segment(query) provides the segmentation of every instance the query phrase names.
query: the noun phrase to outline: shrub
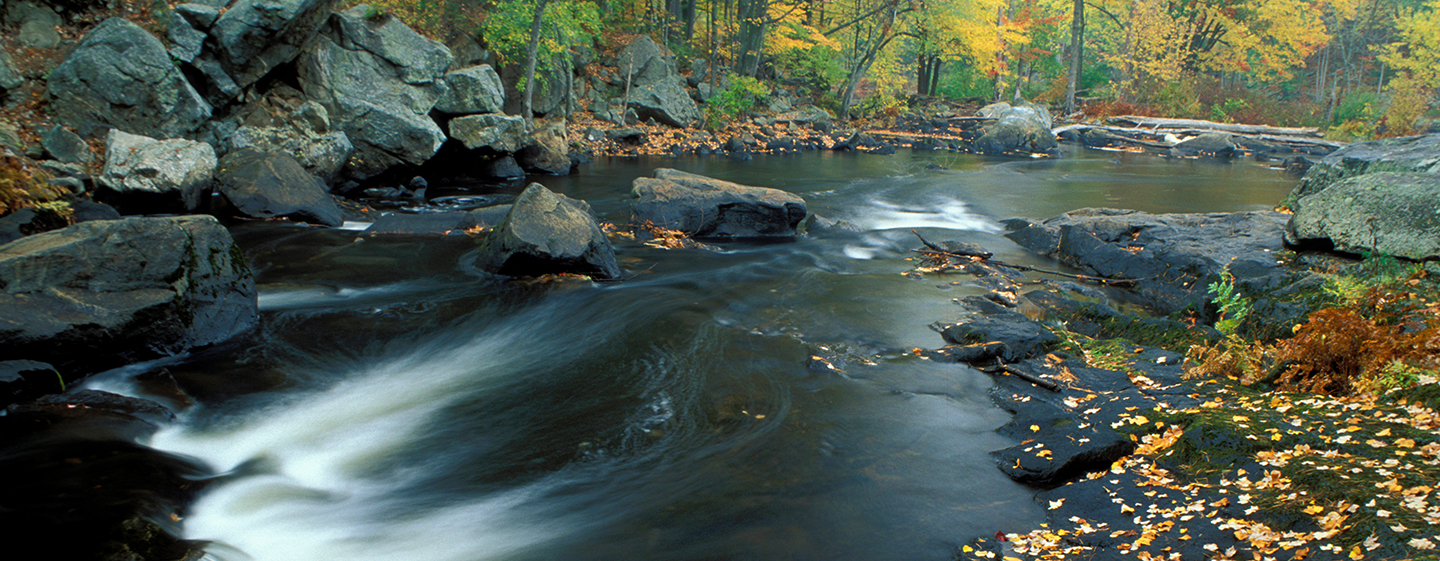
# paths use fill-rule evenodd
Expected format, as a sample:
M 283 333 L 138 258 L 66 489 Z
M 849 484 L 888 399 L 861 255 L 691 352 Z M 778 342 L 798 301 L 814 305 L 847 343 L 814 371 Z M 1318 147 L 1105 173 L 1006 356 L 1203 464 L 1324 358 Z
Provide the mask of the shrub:
M 20 209 L 58 200 L 67 193 L 64 189 L 48 184 L 49 175 L 22 158 L 8 155 L 0 155 L 0 216 Z

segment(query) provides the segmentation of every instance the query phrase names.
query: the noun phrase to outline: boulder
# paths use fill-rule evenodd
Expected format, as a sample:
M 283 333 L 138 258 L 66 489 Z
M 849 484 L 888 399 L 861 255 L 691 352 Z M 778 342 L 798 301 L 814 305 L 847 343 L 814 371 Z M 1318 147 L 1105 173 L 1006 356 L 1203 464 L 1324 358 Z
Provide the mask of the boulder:
M 88 164 L 94 159 L 89 147 L 80 136 L 62 126 L 57 125 L 45 131 L 41 136 L 41 145 L 47 155 L 57 161 L 72 164 Z
M 612 247 L 587 204 L 550 191 L 540 184 L 531 184 L 517 198 L 508 214 L 486 237 L 480 249 L 476 264 L 483 270 L 506 276 L 535 276 L 564 273 L 585 275 L 602 279 L 615 278 L 621 274 Z
M 434 109 L 443 113 L 461 115 L 501 112 L 505 102 L 505 91 L 499 76 L 490 65 L 478 65 L 452 71 L 444 75 L 445 91 L 436 102 Z
M 70 56 L 51 72 L 47 84 L 51 110 L 57 120 L 85 136 L 94 136 L 106 128 L 117 128 L 133 133 L 159 138 L 183 137 L 193 132 L 211 116 L 211 107 L 185 79 L 180 70 L 171 61 L 162 43 L 142 28 L 122 18 L 111 18 L 97 26 L 79 43 Z
M 775 123 L 787 122 L 809 126 L 822 132 L 829 131 L 833 126 L 833 117 L 827 110 L 811 105 L 777 115 L 774 119 Z
M 686 89 L 685 79 L 676 72 L 673 60 L 648 36 L 640 35 L 618 55 L 621 77 L 629 76 L 631 87 L 628 100 L 628 107 L 633 108 L 641 120 L 652 118 L 659 122 L 676 127 L 687 127 L 697 122 L 701 116 L 700 111 Z
M 228 154 L 220 159 L 215 179 L 216 190 L 236 213 L 255 218 L 284 218 L 335 227 L 343 224 L 343 215 L 321 179 L 309 174 L 293 157 L 283 153 L 243 149 Z
M 638 178 L 633 181 L 632 223 L 637 225 L 647 223 L 664 228 L 683 232 L 694 237 L 794 237 L 797 233 L 797 227 L 807 214 L 805 201 L 797 195 L 776 189 L 746 186 L 671 169 L 656 169 L 656 178 Z
M 529 145 L 515 154 L 516 160 L 524 169 L 554 175 L 568 175 L 572 167 L 566 135 L 566 123 L 562 118 L 545 121 L 536 120 L 536 130 L 531 136 Z
M 393 17 L 368 18 L 366 5 L 335 13 L 297 61 L 300 87 L 308 98 L 323 105 L 337 128 L 345 133 L 354 145 L 354 152 L 347 163 L 346 172 L 356 179 L 366 179 L 400 164 L 419 165 L 432 158 L 447 137 L 428 114 L 446 88 L 441 78 L 451 59 L 448 49 L 439 43 L 421 36 Z
M 964 299 L 963 304 L 973 312 L 957 323 L 940 327 L 941 335 L 947 342 L 962 348 L 947 347 L 948 353 L 962 362 L 977 362 L 999 358 L 1008 364 L 1044 354 L 1060 340 L 1046 325 L 1029 319 L 1021 313 L 1013 311 L 979 296 L 971 296 Z
M 1208 304 L 1207 285 L 1220 279 L 1227 268 L 1243 286 L 1268 286 L 1275 289 L 1293 273 L 1277 262 L 1276 253 L 1284 250 L 1283 231 L 1288 215 L 1276 212 L 1257 212 L 1155 215 L 1131 210 L 1090 208 L 1072 211 L 1039 223 L 1016 219 L 1007 223 L 1008 237 L 1029 250 L 1054 257 L 1088 275 L 1121 279 L 1137 279 L 1130 289 L 1137 302 L 1162 316 L 1185 309 L 1204 310 Z
M 1325 156 L 1309 167 L 1299 184 L 1288 196 L 1285 205 L 1290 206 L 1301 197 L 1317 193 L 1345 178 L 1364 174 L 1390 171 L 1401 172 L 1440 173 L 1440 133 L 1417 136 L 1386 139 L 1350 144 Z
M 258 314 L 255 283 L 251 271 L 227 230 L 211 216 L 191 216 L 157 218 L 143 217 L 88 222 L 35 235 L 0 246 L 0 356 L 49 362 L 69 376 L 94 372 L 132 362 L 177 354 L 194 348 L 225 341 L 258 325 Z
M 60 45 L 62 38 L 57 29 L 63 22 L 59 14 L 49 5 L 39 4 L 25 0 L 12 2 L 5 14 L 7 23 L 17 28 L 15 38 L 20 47 L 35 49 L 54 49 Z
M 25 83 L 26 80 L 14 66 L 13 62 L 8 52 L 0 51 L 0 90 L 6 91 L 18 88 Z
M 1440 174 L 1425 173 L 1378 172 L 1348 177 L 1317 193 L 1300 197 L 1292 207 L 1293 213 L 1285 228 L 1285 241 L 1292 244 L 1329 243 L 1336 250 L 1354 254 L 1371 253 L 1421 260 L 1440 258 Z
M 236 0 L 218 16 L 209 32 L 214 50 L 208 54 L 235 84 L 242 89 L 256 82 L 276 67 L 296 59 L 305 43 L 313 37 L 338 4 L 340 0 Z M 191 9 L 202 18 L 209 16 L 204 11 Z
M 1201 134 L 1178 143 L 1170 149 L 1170 154 L 1175 157 L 1195 158 L 1199 157 L 1228 158 L 1235 156 L 1242 150 L 1231 135 L 1226 133 L 1211 132 Z
M 251 118 L 245 121 L 257 123 L 240 127 L 230 134 L 223 135 L 230 151 L 247 148 L 291 154 L 310 173 L 328 182 L 335 181 L 355 147 L 344 132 L 332 129 L 332 123 L 325 107 L 313 101 L 289 105 L 277 102 L 280 107 L 272 109 L 264 105 L 254 108 Z M 299 92 L 293 92 L 298 98 Z
M 991 155 L 1033 156 L 1038 154 L 1051 155 L 1058 151 L 1058 143 L 1051 129 L 1053 121 L 1046 108 L 1025 102 L 1013 106 L 1007 103 L 1002 102 L 983 107 L 978 113 L 983 117 L 997 119 L 983 127 L 983 134 L 973 142 L 972 149 L 977 153 Z
M 209 144 L 181 139 L 158 140 L 111 129 L 107 137 L 106 162 L 98 182 L 96 198 L 128 214 L 149 214 L 199 211 L 205 204 L 217 163 L 215 151 Z
M 526 145 L 526 129 L 523 117 L 494 114 L 464 116 L 453 119 L 448 123 L 451 137 L 462 142 L 465 147 L 472 150 L 483 148 L 502 153 L 516 152 Z

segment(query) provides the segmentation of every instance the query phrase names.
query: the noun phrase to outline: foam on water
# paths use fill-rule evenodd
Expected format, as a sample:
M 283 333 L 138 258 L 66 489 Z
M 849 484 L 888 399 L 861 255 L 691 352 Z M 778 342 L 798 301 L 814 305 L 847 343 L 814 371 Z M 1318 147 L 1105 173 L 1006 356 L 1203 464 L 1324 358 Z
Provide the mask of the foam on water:
M 867 207 L 857 210 L 853 221 L 862 228 L 868 230 L 879 230 L 925 228 L 995 232 L 1001 228 L 987 218 L 970 212 L 969 207 L 964 201 L 955 198 L 942 196 L 929 201 L 918 203 L 902 204 L 880 199 L 869 200 Z

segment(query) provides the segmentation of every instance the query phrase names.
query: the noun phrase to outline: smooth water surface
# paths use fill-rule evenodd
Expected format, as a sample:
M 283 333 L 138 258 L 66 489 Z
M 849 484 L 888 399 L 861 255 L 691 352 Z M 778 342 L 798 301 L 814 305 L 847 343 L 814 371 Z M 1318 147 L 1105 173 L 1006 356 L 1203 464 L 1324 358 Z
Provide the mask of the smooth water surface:
M 914 228 L 932 239 L 979 242 L 1007 262 L 1056 267 L 1003 239 L 1000 221 L 1012 217 L 1044 218 L 1083 206 L 1115 206 L 1161 213 L 1266 209 L 1282 199 L 1295 181 L 1251 163 L 1218 164 L 1118 153 L 1076 152 L 1058 160 L 990 160 L 947 153 L 904 153 L 887 157 L 823 152 L 739 162 L 720 158 L 603 160 L 582 166 L 574 176 L 540 179 L 552 189 L 589 202 L 603 220 L 625 224 L 630 180 L 669 166 L 746 184 L 781 188 L 803 196 L 814 214 L 850 221 L 861 230 L 772 243 L 720 242 L 716 251 L 656 249 L 616 239 L 625 281 L 597 284 L 532 284 L 489 278 L 469 266 L 476 243 L 466 238 L 368 237 L 355 232 L 257 222 L 234 230 L 260 279 L 263 328 L 252 339 L 198 353 L 168 369 L 198 404 L 150 443 L 157 449 L 199 458 L 221 476 L 182 520 L 188 538 L 212 541 L 210 556 L 223 560 L 739 559 L 946 559 L 973 537 L 1027 529 L 1044 519 L 1031 490 L 1001 476 L 987 452 L 1015 444 L 992 431 L 1010 419 L 988 397 L 989 377 L 965 366 L 921 361 L 906 350 L 944 344 L 927 325 L 957 319 L 955 298 L 984 292 L 960 276 L 907 278 Z M 477 187 L 476 194 L 517 193 L 518 185 Z M 127 382 L 112 376 L 98 385 L 123 389 Z

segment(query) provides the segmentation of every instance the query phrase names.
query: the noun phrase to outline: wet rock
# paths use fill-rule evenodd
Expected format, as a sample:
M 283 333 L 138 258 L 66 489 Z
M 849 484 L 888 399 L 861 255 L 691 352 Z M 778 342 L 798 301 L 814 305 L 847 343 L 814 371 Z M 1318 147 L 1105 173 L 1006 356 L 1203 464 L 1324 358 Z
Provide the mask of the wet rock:
M 805 201 L 796 195 L 776 189 L 746 186 L 671 169 L 661 168 L 656 170 L 656 178 L 638 178 L 633 181 L 632 224 L 650 223 L 663 228 L 680 231 L 695 237 L 794 237 L 797 233 L 797 227 L 807 214 Z
M 93 136 L 108 128 L 118 128 L 132 133 L 161 138 L 183 137 L 193 132 L 211 116 L 211 107 L 188 82 L 173 63 L 161 42 L 142 28 L 122 18 L 111 18 L 97 26 L 82 40 L 69 57 L 51 72 L 47 84 L 51 110 L 57 120 L 85 136 Z
M 42 361 L 57 365 L 69 378 L 131 362 L 172 355 L 229 339 L 254 327 L 259 322 L 254 278 L 227 230 L 209 215 L 162 218 L 133 217 L 120 220 L 93 221 L 34 235 L 0 247 L 0 356 Z
M 228 154 L 220 159 L 215 181 L 216 190 L 229 208 L 241 215 L 257 218 L 284 218 L 329 226 L 340 226 L 343 222 L 343 215 L 321 180 L 307 172 L 294 158 L 282 153 L 242 149 Z
M 0 218 L 0 245 L 33 234 L 62 228 L 68 225 L 67 218 L 48 207 L 42 208 L 22 208 Z
M 504 219 L 487 235 L 475 263 L 483 270 L 506 276 L 536 276 L 565 273 L 585 275 L 601 279 L 617 278 L 621 271 L 616 261 L 613 249 L 587 204 L 552 192 L 539 184 L 531 184 L 519 196 Z
M 983 127 L 983 134 L 973 142 L 972 149 L 977 153 L 989 155 L 1008 155 L 1029 156 L 1039 154 L 1050 155 L 1058 151 L 1058 144 L 1051 130 L 1053 120 L 1046 108 L 1026 102 L 1012 105 L 1002 102 L 983 107 L 979 112 L 980 116 L 997 120 Z
M 975 354 L 976 358 L 964 362 L 974 362 L 997 357 L 1005 362 L 1010 363 L 1044 354 L 1051 347 L 1059 342 L 1058 337 L 1043 324 L 1031 320 L 1024 315 L 978 296 L 966 297 L 963 301 L 974 313 L 954 324 L 940 328 L 941 336 L 949 343 L 966 346 L 977 345 L 982 346 L 963 350 L 955 349 L 957 353 Z M 993 346 L 988 343 L 1000 343 L 999 347 Z
M 1416 260 L 1440 259 L 1440 173 L 1420 173 L 1378 172 L 1348 177 L 1317 193 L 1300 197 L 1291 208 L 1294 212 L 1285 226 L 1285 242 L 1297 245 L 1323 243 L 1341 252 L 1382 254 Z
M 1200 157 L 1223 158 L 1234 157 L 1241 150 L 1231 135 L 1224 133 L 1205 133 L 1183 141 L 1172 147 L 1170 152 L 1172 156 L 1194 158 Z
M 995 452 L 994 455 L 1002 472 L 1017 482 L 1044 487 L 1059 485 L 1086 473 L 1105 470 L 1116 460 L 1133 453 L 1136 444 L 1126 437 L 1106 428 L 1089 427 L 1082 429 L 1076 428 L 1073 422 L 1059 427 L 1049 426 L 1040 430 L 1055 434 L 1038 435 L 1037 442 L 1017 445 Z
M 1350 144 L 1325 156 L 1309 167 L 1299 184 L 1288 196 L 1285 205 L 1293 208 L 1293 203 L 1301 197 L 1318 193 L 1345 178 L 1369 173 L 1388 172 L 1440 173 L 1440 133 L 1418 136 L 1387 139 Z
M 505 100 L 505 92 L 499 76 L 490 65 L 478 65 L 449 72 L 443 76 L 446 90 L 436 102 L 434 109 L 443 113 L 462 115 L 469 114 L 498 113 L 502 110 Z
M 350 138 L 355 150 L 347 163 L 346 172 L 355 179 L 367 179 L 400 164 L 420 165 L 434 156 L 446 139 L 445 134 L 428 115 L 445 89 L 442 77 L 452 58 L 445 46 L 420 35 L 393 17 L 367 18 L 366 6 L 360 6 L 331 16 L 319 35 L 309 42 L 297 62 L 299 83 L 306 96 L 324 106 L 332 122 Z
M 1093 276 L 1136 280 L 1127 290 L 1138 302 L 1161 316 L 1185 309 L 1204 310 L 1208 304 L 1207 285 L 1220 279 L 1227 266 L 1242 285 L 1279 283 L 1294 272 L 1277 262 L 1277 252 L 1284 250 L 1283 229 L 1288 216 L 1278 212 L 1259 212 L 1155 215 L 1131 210 L 1092 208 L 1068 212 L 1040 223 L 1021 220 L 1008 223 L 1006 236 L 1030 250 L 1056 258 Z
M 0 360 L 0 407 L 5 407 L 12 403 L 32 398 L 45 393 L 63 391 L 61 375 L 55 367 L 47 363 L 30 360 Z
M 217 163 L 215 152 L 209 144 L 181 139 L 159 140 L 112 129 L 107 136 L 106 162 L 98 183 L 96 198 L 128 214 L 181 213 L 198 211 L 205 205 Z
M 499 205 L 470 211 L 457 211 L 413 214 L 407 213 L 392 213 L 383 215 L 363 232 L 367 234 L 442 235 L 451 236 L 466 235 L 466 231 L 478 228 L 492 228 L 499 224 L 510 211 L 511 205 Z

